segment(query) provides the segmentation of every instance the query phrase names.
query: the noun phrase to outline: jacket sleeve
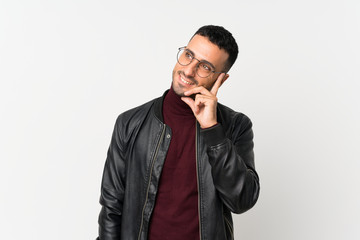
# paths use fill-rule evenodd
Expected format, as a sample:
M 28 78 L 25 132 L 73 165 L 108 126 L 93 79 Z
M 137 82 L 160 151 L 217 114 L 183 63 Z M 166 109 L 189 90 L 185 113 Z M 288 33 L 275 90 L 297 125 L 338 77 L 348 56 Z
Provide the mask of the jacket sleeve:
M 254 206 L 258 198 L 260 189 L 258 176 L 255 170 L 253 146 L 253 137 L 252 124 L 249 118 L 242 114 L 238 114 L 231 129 L 229 136 L 226 136 L 222 125 L 218 124 L 211 128 L 200 130 L 207 146 L 207 152 L 212 170 L 213 182 L 224 204 L 234 213 L 242 213 Z
M 110 145 L 108 151 L 103 174 L 101 189 L 100 204 L 103 205 L 98 218 L 99 228 L 99 235 L 98 240 L 120 240 L 122 211 L 125 187 L 125 164 L 123 150 L 122 146 L 124 146 L 121 141 L 120 133 L 121 129 L 118 117 L 113 133 Z

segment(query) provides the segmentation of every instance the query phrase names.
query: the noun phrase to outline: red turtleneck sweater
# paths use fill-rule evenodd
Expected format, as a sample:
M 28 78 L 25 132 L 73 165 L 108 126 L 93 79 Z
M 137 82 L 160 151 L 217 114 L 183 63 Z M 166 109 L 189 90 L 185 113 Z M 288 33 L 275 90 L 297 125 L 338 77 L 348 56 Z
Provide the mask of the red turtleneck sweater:
M 155 206 L 152 215 L 149 232 L 149 240 L 199 240 L 198 195 L 197 184 L 195 138 L 196 128 L 196 120 L 191 109 L 171 88 L 165 97 L 163 105 L 163 112 L 164 122 L 172 129 L 172 136 L 171 141 L 162 172 L 159 184 Z

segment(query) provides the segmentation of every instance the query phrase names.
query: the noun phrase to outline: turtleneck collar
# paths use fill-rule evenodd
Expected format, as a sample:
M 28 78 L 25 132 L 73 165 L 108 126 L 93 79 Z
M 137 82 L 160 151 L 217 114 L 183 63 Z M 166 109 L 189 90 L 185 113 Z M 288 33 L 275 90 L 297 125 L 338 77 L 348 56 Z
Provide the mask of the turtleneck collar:
M 195 118 L 191 109 L 185 102 L 181 100 L 181 97 L 175 93 L 172 87 L 171 87 L 167 94 L 166 94 L 163 105 L 163 110 L 170 113 L 170 114 L 175 115 L 187 116 L 191 116 Z

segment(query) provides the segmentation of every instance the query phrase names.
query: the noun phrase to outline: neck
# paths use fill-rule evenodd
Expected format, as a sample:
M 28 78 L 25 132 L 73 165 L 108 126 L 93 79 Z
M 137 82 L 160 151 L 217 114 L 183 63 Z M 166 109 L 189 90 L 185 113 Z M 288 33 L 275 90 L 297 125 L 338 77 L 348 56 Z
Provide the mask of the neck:
M 164 104 L 163 106 L 164 110 L 165 110 L 172 114 L 184 116 L 194 117 L 193 113 L 191 109 L 185 102 L 181 100 L 181 96 L 177 95 L 173 89 L 172 86 L 169 91 L 166 95 L 164 100 Z

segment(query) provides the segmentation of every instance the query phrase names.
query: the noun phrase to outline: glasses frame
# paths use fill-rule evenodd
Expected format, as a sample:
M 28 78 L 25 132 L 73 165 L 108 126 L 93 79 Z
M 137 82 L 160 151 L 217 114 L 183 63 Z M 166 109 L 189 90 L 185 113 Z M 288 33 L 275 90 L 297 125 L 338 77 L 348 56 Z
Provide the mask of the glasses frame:
M 209 64 L 214 68 L 216 68 L 209 62 L 204 60 L 200 60 L 195 57 L 193 53 L 189 50 L 187 50 L 186 46 L 178 48 L 177 58 L 177 62 L 181 65 L 183 66 L 187 66 L 191 64 L 195 58 L 198 62 L 196 66 L 196 73 L 199 77 L 203 78 L 207 78 L 208 77 L 212 74 L 217 73 L 227 73 L 223 71 L 219 72 L 214 70 L 210 70 L 210 71 L 209 75 L 205 77 L 201 76 L 198 74 L 198 70 L 200 63 L 204 63 Z M 185 65 L 180 63 L 179 60 L 179 55 L 182 50 L 186 50 L 193 56 L 191 60 L 188 64 Z

